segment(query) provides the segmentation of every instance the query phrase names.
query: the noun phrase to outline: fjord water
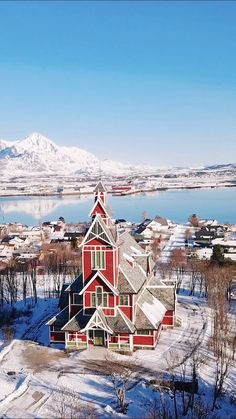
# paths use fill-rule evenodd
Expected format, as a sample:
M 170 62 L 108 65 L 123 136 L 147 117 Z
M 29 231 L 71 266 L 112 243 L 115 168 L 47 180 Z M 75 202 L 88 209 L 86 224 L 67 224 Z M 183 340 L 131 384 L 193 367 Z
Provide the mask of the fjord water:
M 130 221 L 139 222 L 144 212 L 151 218 L 160 215 L 177 222 L 186 222 L 190 214 L 195 213 L 203 218 L 216 219 L 220 222 L 236 223 L 236 188 L 230 188 L 204 189 L 186 190 L 172 190 L 149 193 L 124 196 L 114 196 L 108 195 L 109 203 L 114 218 L 123 218 Z M 29 225 L 37 225 L 43 221 L 56 220 L 62 215 L 67 222 L 76 222 L 88 220 L 88 216 L 93 204 L 93 195 L 82 196 L 24 197 L 0 197 L 0 223 L 15 222 L 20 222 Z

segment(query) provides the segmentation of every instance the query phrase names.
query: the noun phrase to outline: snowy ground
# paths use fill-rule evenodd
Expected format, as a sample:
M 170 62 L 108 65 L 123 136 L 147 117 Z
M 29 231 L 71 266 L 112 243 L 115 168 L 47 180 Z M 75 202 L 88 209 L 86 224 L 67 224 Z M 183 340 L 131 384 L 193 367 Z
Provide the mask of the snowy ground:
M 15 338 L 11 343 L 5 344 L 2 339 L 0 350 L 0 417 L 9 418 L 46 418 L 60 417 L 61 405 L 75 406 L 82 418 L 89 418 L 89 411 L 94 411 L 99 418 L 123 417 L 116 412 L 116 402 L 110 379 L 104 373 L 107 352 L 105 348 L 95 347 L 68 355 L 61 349 L 49 347 L 49 340 L 48 327 L 44 324 L 57 310 L 58 299 L 52 299 L 45 300 L 41 291 L 37 304 L 29 307 L 28 314 L 14 321 L 14 326 L 16 331 Z M 211 329 L 211 316 L 203 298 L 188 296 L 186 291 L 189 285 L 187 276 L 183 281 L 182 295 L 178 295 L 177 314 L 182 320 L 181 326 L 163 330 L 155 350 L 138 350 L 130 357 L 119 355 L 122 359 L 130 359 L 135 366 L 136 372 L 130 384 L 127 394 L 128 407 L 127 418 L 145 418 L 148 409 L 148 405 L 157 395 L 153 388 L 147 385 L 148 381 L 162 375 L 167 376 L 170 363 L 175 373 L 179 374 L 179 361 L 190 354 L 193 347 L 198 344 L 200 355 L 204 359 L 199 369 L 199 394 L 207 404 L 212 398 L 212 394 L 215 366 L 215 360 L 208 346 Z M 236 395 L 236 367 L 235 362 L 226 381 L 226 396 L 217 403 L 217 414 L 220 419 L 236 418 L 236 404 L 230 403 L 230 396 Z M 184 246 L 186 226 L 176 226 L 170 239 L 163 251 L 162 260 L 167 261 L 173 248 Z M 18 308 L 24 309 L 25 305 L 19 300 Z M 168 403 L 172 404 L 172 400 L 169 395 Z M 70 411 L 66 417 L 72 416 Z
M 189 229 L 189 225 L 179 224 L 174 227 L 174 228 L 172 233 L 167 243 L 162 251 L 162 253 L 158 261 L 163 263 L 168 261 L 172 251 L 177 248 L 184 248 L 185 246 L 185 238 L 186 230 Z
M 88 407 L 97 413 L 99 417 L 106 418 L 122 416 L 123 415 L 115 413 L 115 400 L 110 380 L 103 374 L 106 352 L 105 348 L 93 348 L 68 355 L 62 350 L 48 347 L 48 330 L 44 323 L 50 313 L 56 309 L 57 300 L 48 301 L 40 300 L 38 304 L 33 311 L 33 315 L 25 330 L 18 331 L 18 338 L 3 348 L 0 354 L 0 416 L 11 418 L 45 418 L 57 416 L 63 399 L 68 399 L 71 404 L 75 394 L 80 396 L 80 411 Z M 177 360 L 188 353 L 193 342 L 200 342 L 201 351 L 205 354 L 205 364 L 200 367 L 200 392 L 205 394 L 206 399 L 210 398 L 211 388 L 214 372 L 214 360 L 207 348 L 207 342 L 210 331 L 209 314 L 202 300 L 180 295 L 177 310 L 178 315 L 182 317 L 182 326 L 173 330 L 169 329 L 163 330 L 158 345 L 154 351 L 139 350 L 131 358 L 137 366 L 137 373 L 127 395 L 129 405 L 127 418 L 141 418 L 145 417 L 148 402 L 156 396 L 152 389 L 146 386 L 146 381 L 159 375 L 161 371 L 166 372 L 170 358 Z M 223 400 L 217 413 L 221 418 L 236 417 L 236 407 Z M 233 367 L 227 381 L 231 395 L 236 389 L 236 369 Z M 39 343 L 33 342 L 37 333 Z M 86 411 L 82 417 L 88 417 Z

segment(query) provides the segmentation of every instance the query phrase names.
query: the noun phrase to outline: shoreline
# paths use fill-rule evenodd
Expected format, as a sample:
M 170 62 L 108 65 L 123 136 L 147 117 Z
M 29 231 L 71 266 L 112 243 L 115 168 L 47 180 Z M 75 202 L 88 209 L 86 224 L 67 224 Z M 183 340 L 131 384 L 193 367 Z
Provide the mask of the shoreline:
M 216 189 L 227 188 L 236 188 L 236 184 L 227 184 L 223 185 L 211 185 L 179 186 L 175 186 L 159 187 L 148 189 L 143 189 L 127 191 L 126 192 L 120 191 L 121 192 L 108 191 L 108 194 L 115 196 L 120 196 L 137 195 L 143 193 L 150 193 L 159 191 L 182 190 Z M 92 191 L 81 192 L 75 191 L 69 192 L 62 192 L 64 193 L 52 192 L 38 193 L 34 192 L 30 193 L 24 193 L 10 194 L 12 193 L 2 194 L 0 192 L 0 198 L 8 198 L 13 197 L 17 198 L 24 197 L 58 197 L 62 198 L 68 196 L 76 196 L 81 197 L 79 196 L 93 195 Z

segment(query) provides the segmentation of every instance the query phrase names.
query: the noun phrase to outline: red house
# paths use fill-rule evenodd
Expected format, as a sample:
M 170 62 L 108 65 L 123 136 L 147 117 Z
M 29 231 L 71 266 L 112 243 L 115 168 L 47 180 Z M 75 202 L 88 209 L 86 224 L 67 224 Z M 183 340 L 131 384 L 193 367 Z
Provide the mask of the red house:
M 69 349 L 85 348 L 89 345 L 98 345 L 117 350 L 126 350 L 131 351 L 136 348 L 147 348 L 151 349 L 155 347 L 163 325 L 173 327 L 175 310 L 175 286 L 167 285 L 155 276 L 152 271 L 154 264 L 150 253 L 145 253 L 128 232 L 118 235 L 117 230 L 111 219 L 111 212 L 107 204 L 107 190 L 100 181 L 95 188 L 95 201 L 91 211 L 92 223 L 82 243 L 82 272 L 74 282 L 63 287 L 60 300 L 61 311 L 47 323 L 50 327 L 50 343 L 65 342 L 65 347 Z

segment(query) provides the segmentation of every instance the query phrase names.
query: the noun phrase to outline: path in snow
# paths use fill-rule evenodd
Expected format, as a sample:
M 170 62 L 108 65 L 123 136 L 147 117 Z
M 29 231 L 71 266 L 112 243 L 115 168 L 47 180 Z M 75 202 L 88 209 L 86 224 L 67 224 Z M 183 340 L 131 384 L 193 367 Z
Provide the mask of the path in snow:
M 168 262 L 172 251 L 177 248 L 184 248 L 185 246 L 185 234 L 186 230 L 190 227 L 187 225 L 178 225 L 174 228 L 173 232 L 170 237 L 169 240 L 163 249 L 159 259 L 158 258 L 158 262 L 160 262 L 164 263 Z

